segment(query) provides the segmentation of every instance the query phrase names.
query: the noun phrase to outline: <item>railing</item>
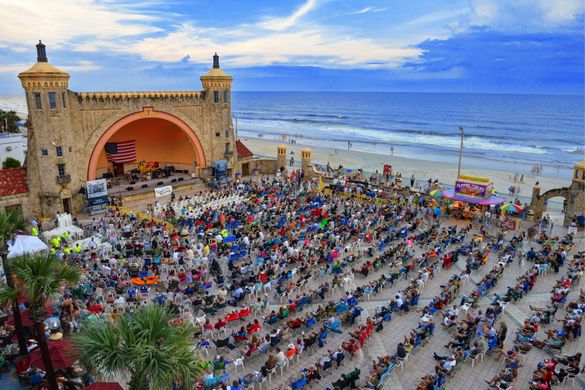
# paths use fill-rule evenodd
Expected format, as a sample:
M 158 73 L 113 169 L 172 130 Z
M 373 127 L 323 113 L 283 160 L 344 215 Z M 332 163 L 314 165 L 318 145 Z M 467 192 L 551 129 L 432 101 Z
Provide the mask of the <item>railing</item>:
M 56 178 L 57 183 L 69 183 L 71 180 L 71 176 L 70 174 L 67 174 L 63 175 L 57 175 Z

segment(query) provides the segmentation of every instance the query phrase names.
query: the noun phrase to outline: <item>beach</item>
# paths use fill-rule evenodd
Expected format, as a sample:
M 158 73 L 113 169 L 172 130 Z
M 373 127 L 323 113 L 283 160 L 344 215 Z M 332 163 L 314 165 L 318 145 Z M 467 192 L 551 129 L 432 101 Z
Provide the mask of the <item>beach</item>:
M 341 164 L 344 168 L 357 169 L 361 168 L 365 171 L 382 173 L 384 164 L 391 164 L 394 171 L 402 174 L 404 184 L 408 186 L 412 173 L 419 180 L 438 179 L 440 183 L 454 184 L 457 174 L 457 158 L 451 163 L 401 157 L 396 155 L 392 156 L 388 151 L 377 153 L 375 148 L 370 152 L 334 148 L 326 146 L 326 141 L 323 146 L 309 146 L 312 150 L 312 162 L 324 165 L 329 163 L 332 168 L 336 168 Z M 523 184 L 509 179 L 515 172 L 490 169 L 465 168 L 465 154 L 463 154 L 461 173 L 475 176 L 486 177 L 493 181 L 497 193 L 507 193 L 507 189 L 513 185 L 520 188 L 519 198 L 523 201 L 529 202 L 532 192 L 532 188 L 537 178 L 533 176 L 525 175 Z M 300 168 L 301 150 L 307 146 L 299 139 L 295 139 L 296 145 L 274 139 L 245 137 L 240 140 L 257 156 L 276 157 L 277 145 L 283 144 L 287 145 L 288 163 L 290 159 L 292 150 L 296 166 Z M 567 178 L 552 177 L 544 175 L 539 177 L 541 189 L 541 193 L 553 188 L 568 186 L 570 182 Z

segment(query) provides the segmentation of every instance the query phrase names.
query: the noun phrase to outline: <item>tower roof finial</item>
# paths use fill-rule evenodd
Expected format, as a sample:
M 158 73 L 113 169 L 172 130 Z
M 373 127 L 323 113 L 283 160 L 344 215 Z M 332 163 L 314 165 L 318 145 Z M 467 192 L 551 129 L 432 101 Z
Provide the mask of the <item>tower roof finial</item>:
M 217 53 L 216 51 L 213 57 L 213 68 L 217 68 L 218 69 L 220 68 L 219 61 L 219 57 Z
M 46 53 L 46 47 L 39 39 L 39 43 L 36 45 L 37 51 L 37 62 L 48 62 L 48 59 Z

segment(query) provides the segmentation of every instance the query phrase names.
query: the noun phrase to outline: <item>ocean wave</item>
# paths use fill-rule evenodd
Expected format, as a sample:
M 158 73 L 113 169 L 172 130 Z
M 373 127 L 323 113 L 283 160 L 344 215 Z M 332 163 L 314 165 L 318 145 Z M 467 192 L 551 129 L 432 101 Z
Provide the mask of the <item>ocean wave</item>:
M 337 141 L 341 142 L 353 141 L 370 142 L 375 139 L 376 143 L 389 145 L 402 144 L 418 144 L 450 149 L 458 149 L 460 145 L 459 137 L 452 137 L 441 135 L 434 135 L 410 133 L 404 133 L 389 131 L 380 131 L 347 125 L 327 126 L 322 126 L 310 128 L 296 128 L 288 126 L 290 124 L 277 121 L 273 121 L 269 123 L 263 122 L 242 123 L 242 129 L 250 131 L 263 132 L 276 135 L 284 134 L 289 135 L 303 134 L 303 138 Z M 548 154 L 546 148 L 538 146 L 529 146 L 517 144 L 495 142 L 482 137 L 472 136 L 465 139 L 463 148 L 487 151 L 544 155 Z

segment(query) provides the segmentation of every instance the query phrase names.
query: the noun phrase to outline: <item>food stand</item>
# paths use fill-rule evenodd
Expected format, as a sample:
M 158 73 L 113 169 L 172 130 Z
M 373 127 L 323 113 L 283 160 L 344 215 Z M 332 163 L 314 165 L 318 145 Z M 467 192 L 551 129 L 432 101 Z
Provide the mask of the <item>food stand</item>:
M 454 189 L 444 191 L 442 196 L 453 201 L 450 207 L 450 214 L 454 217 L 462 219 L 481 219 L 483 213 L 486 207 L 502 203 L 504 199 L 493 195 L 493 183 L 487 178 L 461 175 L 456 181 Z

